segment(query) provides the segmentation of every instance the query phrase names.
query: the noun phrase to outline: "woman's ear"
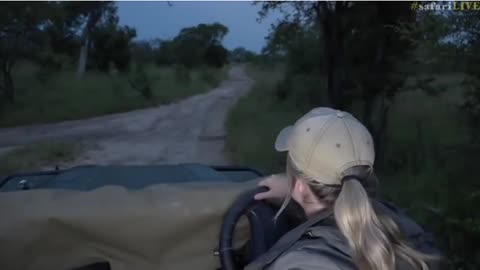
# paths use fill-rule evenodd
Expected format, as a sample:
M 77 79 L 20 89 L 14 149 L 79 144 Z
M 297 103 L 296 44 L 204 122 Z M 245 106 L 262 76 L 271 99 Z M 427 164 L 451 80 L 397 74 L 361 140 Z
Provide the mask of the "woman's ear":
M 298 179 L 295 179 L 293 189 L 293 194 L 296 194 L 297 200 L 304 197 L 305 196 L 306 188 L 307 188 L 305 182 L 300 179 L 296 178 Z
M 297 179 L 297 180 L 294 187 L 296 191 L 297 197 L 297 202 L 308 203 L 310 203 L 316 201 L 314 196 L 307 182 L 303 180 Z
M 295 183 L 297 186 L 299 193 L 303 195 L 305 192 L 306 187 L 305 182 L 300 180 L 301 179 L 296 179 Z

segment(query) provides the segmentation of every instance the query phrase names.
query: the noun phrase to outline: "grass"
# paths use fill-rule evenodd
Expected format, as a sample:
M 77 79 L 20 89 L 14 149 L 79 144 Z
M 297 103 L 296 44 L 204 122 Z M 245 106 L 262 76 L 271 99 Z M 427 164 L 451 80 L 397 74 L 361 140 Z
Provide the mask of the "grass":
M 17 104 L 3 104 L 0 108 L 0 127 L 5 127 L 21 125 L 54 122 L 83 118 L 125 111 L 174 102 L 180 99 L 196 94 L 203 93 L 216 86 L 224 79 L 226 74 L 225 70 L 220 70 L 209 68 L 201 68 L 190 71 L 172 67 L 159 67 L 151 65 L 145 67 L 146 81 L 151 86 L 153 97 L 148 100 L 129 84 L 129 78 L 133 77 L 134 73 L 114 73 L 110 74 L 91 71 L 86 73 L 82 79 L 77 79 L 74 71 L 49 71 L 28 63 L 20 63 L 14 71 L 14 80 L 17 91 Z
M 13 173 L 38 170 L 48 166 L 53 167 L 61 163 L 72 161 L 82 152 L 84 148 L 82 144 L 70 142 L 42 142 L 14 149 L 0 156 L 0 176 L 4 176 Z

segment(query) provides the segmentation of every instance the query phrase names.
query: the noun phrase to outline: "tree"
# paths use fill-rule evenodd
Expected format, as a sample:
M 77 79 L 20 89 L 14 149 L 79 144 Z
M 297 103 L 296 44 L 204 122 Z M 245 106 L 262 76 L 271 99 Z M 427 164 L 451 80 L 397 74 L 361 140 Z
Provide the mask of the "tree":
M 79 14 L 78 19 L 83 26 L 83 28 L 80 40 L 81 40 L 81 44 L 78 63 L 77 76 L 82 77 L 86 69 L 87 65 L 88 54 L 91 42 L 91 37 L 95 28 L 105 14 L 116 14 L 116 8 L 113 2 L 105 1 L 101 2 L 70 2 L 66 7 L 67 10 L 71 10 L 71 12 L 75 14 Z
M 94 64 L 102 71 L 108 71 L 111 62 L 114 64 L 116 68 L 123 71 L 127 69 L 130 63 L 131 55 L 132 39 L 137 36 L 135 29 L 127 26 L 118 26 L 118 16 L 112 14 L 105 22 L 100 23 L 92 33 L 92 56 Z
M 50 7 L 49 14 L 49 24 L 46 25 L 44 31 L 48 37 L 49 42 L 48 46 L 51 51 L 58 54 L 64 54 L 73 58 L 80 46 L 80 40 L 78 34 L 81 30 L 83 19 L 83 11 L 77 7 L 75 3 L 71 2 L 49 2 Z
M 238 47 L 236 48 L 230 52 L 230 57 L 231 61 L 236 62 L 241 62 L 239 63 L 246 62 L 250 62 L 256 57 L 256 53 L 248 50 L 243 47 Z
M 446 32 L 449 39 L 453 43 L 460 53 L 455 56 L 464 63 L 463 70 L 468 76 L 465 79 L 462 86 L 464 88 L 463 99 L 460 109 L 464 115 L 470 131 L 470 140 L 472 144 L 478 144 L 480 141 L 479 137 L 480 123 L 480 77 L 479 73 L 480 69 L 480 59 L 478 53 L 480 49 L 480 31 L 478 30 L 480 26 L 480 16 L 472 12 L 454 12 L 447 14 L 443 20 L 444 25 L 448 27 Z M 457 65 L 457 69 L 463 66 Z
M 10 102 L 15 102 L 16 96 L 15 86 L 13 81 L 12 74 L 15 63 L 19 58 L 28 56 L 34 51 L 35 41 L 39 36 L 40 30 L 40 26 L 47 23 L 48 5 L 44 2 L 2 2 L 0 5 L 0 85 L 0 93 Z
M 365 122 L 373 134 L 377 142 L 377 151 L 381 159 L 388 112 L 391 103 L 395 95 L 402 87 L 404 78 L 406 62 L 413 45 L 408 39 L 403 39 L 399 32 L 402 27 L 412 24 L 415 20 L 415 14 L 408 3 L 367 2 L 344 2 L 262 2 L 261 18 L 265 17 L 270 10 L 284 8 L 285 16 L 280 25 L 282 30 L 279 35 L 272 37 L 278 42 L 283 42 L 282 46 L 291 52 L 298 47 L 289 37 L 293 34 L 298 38 L 299 28 L 315 30 L 321 43 L 323 54 L 316 54 L 323 58 L 317 59 L 319 72 L 326 73 L 329 105 L 338 109 L 351 110 L 352 101 L 359 101 L 365 103 L 363 117 Z
M 277 24 L 272 26 L 271 33 L 266 37 L 267 42 L 265 47 L 263 48 L 263 52 L 270 55 L 283 55 L 288 63 L 287 67 L 287 74 L 309 74 L 313 72 L 322 73 L 324 72 L 324 63 L 318 59 L 323 59 L 323 44 L 317 29 L 311 25 L 303 25 L 297 22 L 292 22 L 282 21 Z
M 223 47 L 222 45 L 214 44 L 208 47 L 205 52 L 204 57 L 207 64 L 207 65 L 219 68 L 223 67 L 228 61 L 228 50 Z
M 176 60 L 175 57 L 175 44 L 171 41 L 164 40 L 157 42 L 159 43 L 158 48 L 154 51 L 155 53 L 155 63 L 160 66 L 164 65 L 168 66 L 174 64 Z
M 200 24 L 194 27 L 183 28 L 174 40 L 181 42 L 184 41 L 189 41 L 205 46 L 216 44 L 220 44 L 225 36 L 228 32 L 228 28 L 220 23 L 215 23 L 211 24 Z
M 144 63 L 149 63 L 154 62 L 155 58 L 155 51 L 156 41 L 154 40 L 140 40 L 138 41 L 133 41 L 132 44 L 132 55 L 133 59 L 137 62 Z
M 219 65 L 223 65 L 227 60 L 227 55 L 226 51 L 221 44 L 223 39 L 228 32 L 228 28 L 221 24 L 217 23 L 211 24 L 200 24 L 194 27 L 183 28 L 176 37 L 172 41 L 171 45 L 174 52 L 175 62 L 190 68 L 204 64 Z

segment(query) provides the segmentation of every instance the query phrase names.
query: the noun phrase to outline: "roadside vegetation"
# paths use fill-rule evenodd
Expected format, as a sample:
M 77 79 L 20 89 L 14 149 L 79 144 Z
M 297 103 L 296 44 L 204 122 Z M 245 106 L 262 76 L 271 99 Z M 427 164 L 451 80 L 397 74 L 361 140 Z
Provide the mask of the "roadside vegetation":
M 220 23 L 202 24 L 181 29 L 175 37 L 169 40 L 136 40 L 136 30 L 132 27 L 120 25 L 115 2 L 105 1 L 103 2 L 5 2 L 0 5 L 0 127 L 5 127 L 76 119 L 124 111 L 173 102 L 192 95 L 204 92 L 215 87 L 225 78 L 229 57 L 229 51 L 223 47 L 222 42 L 229 29 Z
M 480 17 L 471 13 L 450 13 L 446 16 L 432 13 L 412 12 L 408 3 L 390 3 L 348 4 L 338 3 L 262 3 L 263 17 L 269 11 L 286 5 L 297 7 L 300 12 L 286 18 L 273 27 L 263 51 L 249 66 L 249 74 L 256 82 L 250 94 L 244 97 L 231 112 L 228 120 L 227 147 L 235 164 L 254 167 L 268 174 L 284 171 L 285 154 L 275 152 L 273 146 L 277 133 L 314 107 L 329 106 L 349 111 L 368 126 L 376 141 L 376 170 L 381 182 L 380 195 L 396 204 L 433 233 L 447 260 L 449 269 L 479 269 L 480 212 L 477 206 L 480 202 L 480 187 L 474 173 L 480 161 L 480 146 L 478 142 L 480 95 L 478 89 L 478 63 L 474 61 L 480 37 L 472 26 L 480 26 Z M 461 44 L 443 42 L 445 36 L 455 35 L 459 31 L 466 31 L 466 41 Z M 324 32 L 323 23 L 336 24 L 339 33 Z M 368 22 L 353 14 L 371 14 Z M 381 27 L 389 24 L 388 31 Z M 389 40 L 382 43 L 375 40 Z M 318 7 L 322 12 L 314 12 Z
M 181 66 L 175 67 L 160 67 L 154 64 L 142 66 L 123 73 L 114 73 L 90 72 L 84 75 L 81 81 L 76 80 L 76 72 L 72 70 L 52 71 L 46 71 L 32 63 L 23 63 L 18 65 L 14 78 L 16 82 L 16 103 L 4 103 L 0 109 L 0 127 L 4 127 L 79 119 L 101 115 L 120 112 L 174 102 L 189 96 L 202 93 L 216 87 L 226 76 L 226 68 L 221 69 L 208 67 L 191 69 L 187 69 Z
M 11 150 L 4 154 L 0 155 L 0 179 L 5 176 L 13 173 L 26 172 L 31 172 L 39 170 L 53 170 L 52 164 L 59 165 L 65 162 L 73 161 L 84 149 L 82 144 L 73 142 L 42 142 L 35 144 L 24 146 Z

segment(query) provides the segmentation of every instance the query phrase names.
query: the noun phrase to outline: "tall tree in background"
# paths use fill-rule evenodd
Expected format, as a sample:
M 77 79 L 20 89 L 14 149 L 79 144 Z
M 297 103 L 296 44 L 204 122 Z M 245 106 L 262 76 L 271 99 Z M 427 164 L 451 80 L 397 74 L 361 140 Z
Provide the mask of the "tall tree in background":
M 211 57 L 216 57 L 216 54 L 220 54 L 224 53 L 223 46 L 220 48 L 223 39 L 228 32 L 228 28 L 222 24 L 216 23 L 211 24 L 200 24 L 194 27 L 183 28 L 173 41 L 176 53 L 176 58 L 180 61 L 177 61 L 190 68 L 201 64 L 205 62 L 208 53 L 210 50 Z M 218 63 L 218 60 L 214 61 Z
M 188 68 L 192 68 L 202 65 L 208 65 L 218 67 L 222 66 L 228 61 L 228 51 L 223 47 L 222 43 L 223 39 L 228 32 L 228 28 L 220 23 L 215 23 L 211 24 L 202 24 L 192 27 L 183 28 L 173 40 L 169 41 L 161 41 L 158 48 L 157 63 L 169 65 L 174 63 L 182 65 Z
M 11 102 L 15 102 L 16 94 L 14 81 L 12 73 L 16 62 L 21 59 L 39 63 L 45 68 L 59 68 L 67 63 L 72 62 L 73 58 L 78 58 L 78 75 L 81 76 L 85 72 L 89 51 L 93 48 L 96 57 L 104 62 L 92 61 L 95 65 L 103 67 L 108 66 L 108 62 L 112 62 L 120 69 L 124 69 L 129 65 L 131 40 L 136 36 L 134 28 L 118 26 L 118 17 L 116 13 L 116 8 L 113 2 L 1 2 L 0 7 L 0 97 Z M 76 52 L 80 47 L 80 55 Z
M 77 4 L 70 2 L 49 2 L 50 7 L 49 12 L 49 24 L 46 25 L 44 30 L 48 37 L 49 41 L 49 49 L 51 53 L 67 55 L 70 57 L 78 57 L 78 49 L 80 46 L 80 42 L 78 34 L 81 30 L 83 21 L 82 17 L 83 17 L 82 10 L 76 6 Z
M 314 73 L 318 75 L 325 72 L 323 61 L 318 59 L 324 59 L 323 46 L 320 33 L 316 27 L 311 25 L 303 25 L 296 21 L 289 22 L 287 21 L 282 21 L 277 24 L 272 26 L 272 30 L 266 38 L 266 46 L 263 48 L 262 53 L 276 57 L 284 58 L 287 62 L 287 73 L 311 74 Z
M 79 18 L 84 26 L 82 31 L 81 38 L 81 44 L 78 63 L 77 76 L 81 78 L 85 72 L 87 64 L 89 50 L 91 42 L 92 35 L 95 28 L 100 21 L 102 17 L 107 13 L 116 13 L 116 8 L 113 2 L 106 1 L 100 2 L 94 2 L 68 2 L 70 3 L 67 8 L 74 11 L 74 13 L 80 14 Z
M 476 12 L 455 12 L 450 14 L 444 22 L 449 26 L 449 37 L 456 41 L 456 47 L 460 49 L 460 55 L 456 54 L 456 58 L 460 58 L 464 64 L 463 71 L 468 75 L 463 84 L 465 90 L 463 94 L 464 100 L 461 109 L 465 114 L 470 130 L 471 142 L 478 146 L 480 143 L 480 82 L 480 58 L 478 53 L 480 49 L 480 19 L 480 15 Z M 462 67 L 457 65 L 457 68 Z
M 350 47 L 346 54 L 347 58 L 346 70 L 348 83 L 343 98 L 350 102 L 354 100 L 360 100 L 363 104 L 363 119 L 367 126 L 372 132 L 375 137 L 379 159 L 382 162 L 385 148 L 385 137 L 388 124 L 388 113 L 396 95 L 402 90 L 406 77 L 415 74 L 414 65 L 414 44 L 400 33 L 406 29 L 413 27 L 415 20 L 415 14 L 411 9 L 409 3 L 397 3 L 379 2 L 363 3 L 357 2 L 351 8 L 352 16 L 355 20 L 351 32 L 347 37 L 347 43 Z
M 40 31 L 40 26 L 47 23 L 47 19 L 48 7 L 46 2 L 5 2 L 1 4 L 0 15 L 0 92 L 10 102 L 15 102 L 16 96 L 15 86 L 13 81 L 12 74 L 15 63 L 20 58 L 25 57 L 35 50 L 33 48 L 34 41 L 38 38 Z
M 402 87 L 408 59 L 408 55 L 412 48 L 412 43 L 407 39 L 403 39 L 399 32 L 403 28 L 415 22 L 415 14 L 408 3 L 359 2 L 340 1 L 336 2 L 261 2 L 260 18 L 267 16 L 270 10 L 282 10 L 285 15 L 282 24 L 284 33 L 276 38 L 287 45 L 286 49 L 290 50 L 299 46 L 287 46 L 293 41 L 289 37 L 293 33 L 307 29 L 316 31 L 321 42 L 322 54 L 316 54 L 321 58 L 317 60 L 320 72 L 319 76 L 327 75 L 327 93 L 329 105 L 339 109 L 350 110 L 354 101 L 358 101 L 364 104 L 363 119 L 376 138 L 379 156 L 381 156 L 387 121 L 388 110 L 395 95 Z
M 127 70 L 130 63 L 132 44 L 132 39 L 137 36 L 135 29 L 127 26 L 119 26 L 118 23 L 119 20 L 117 15 L 110 15 L 106 21 L 99 24 L 92 34 L 92 54 L 93 62 L 96 66 L 98 68 L 103 71 L 108 71 L 110 67 L 110 64 L 114 64 L 116 69 L 123 71 Z
M 230 59 L 235 62 L 239 62 L 241 63 L 246 62 L 250 62 L 256 57 L 256 53 L 252 51 L 250 51 L 243 47 L 237 47 L 230 52 Z

